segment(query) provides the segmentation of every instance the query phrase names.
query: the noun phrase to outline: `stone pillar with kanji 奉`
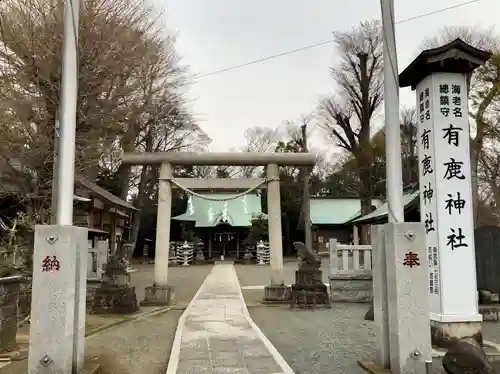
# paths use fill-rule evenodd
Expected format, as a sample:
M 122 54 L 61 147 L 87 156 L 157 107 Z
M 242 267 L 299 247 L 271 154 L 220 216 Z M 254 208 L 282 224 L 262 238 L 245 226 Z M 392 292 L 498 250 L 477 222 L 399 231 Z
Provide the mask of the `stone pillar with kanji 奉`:
M 422 223 L 413 222 L 389 223 L 372 227 L 373 273 L 374 318 L 375 326 L 376 355 L 375 360 L 370 359 L 360 360 L 359 365 L 367 371 L 373 373 L 389 372 L 393 374 L 420 374 L 425 373 L 427 363 L 432 361 L 430 331 L 427 327 L 429 323 L 429 304 L 427 296 L 427 276 L 428 262 L 425 245 L 425 229 Z
M 470 148 L 470 130 L 468 110 L 468 90 L 472 72 L 487 61 L 491 54 L 468 45 L 459 38 L 441 47 L 424 51 L 400 74 L 400 87 L 410 87 L 416 91 L 418 120 L 418 148 L 421 221 L 425 224 L 426 238 L 426 250 L 429 262 L 428 281 L 432 344 L 446 348 L 461 338 L 472 337 L 482 344 L 481 317 L 478 310 L 474 239 L 473 204 L 471 179 Z

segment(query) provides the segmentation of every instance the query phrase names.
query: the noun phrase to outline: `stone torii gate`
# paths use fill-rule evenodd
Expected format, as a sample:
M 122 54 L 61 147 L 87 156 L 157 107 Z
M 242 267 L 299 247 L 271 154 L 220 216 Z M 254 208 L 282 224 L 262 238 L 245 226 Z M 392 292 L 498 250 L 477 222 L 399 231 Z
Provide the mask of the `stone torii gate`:
M 270 269 L 270 285 L 266 286 L 264 299 L 271 302 L 277 302 L 289 299 L 289 288 L 284 284 L 282 242 L 279 170 L 279 166 L 292 166 L 311 167 L 315 165 L 316 157 L 313 153 L 237 153 L 229 152 L 225 153 L 171 152 L 156 152 L 152 153 L 124 153 L 121 158 L 123 163 L 134 165 L 151 165 L 160 166 L 156 241 L 155 248 L 154 284 L 145 289 L 145 299 L 141 305 L 171 305 L 174 301 L 174 290 L 168 283 L 168 271 L 169 255 L 173 169 L 176 165 L 185 165 L 216 166 L 220 165 L 235 166 L 267 166 L 268 212 L 269 241 L 271 254 Z M 200 179 L 198 183 L 206 182 L 207 187 L 214 185 L 214 180 L 206 179 Z M 242 179 L 235 183 L 241 185 Z M 229 184 L 230 179 L 226 179 Z

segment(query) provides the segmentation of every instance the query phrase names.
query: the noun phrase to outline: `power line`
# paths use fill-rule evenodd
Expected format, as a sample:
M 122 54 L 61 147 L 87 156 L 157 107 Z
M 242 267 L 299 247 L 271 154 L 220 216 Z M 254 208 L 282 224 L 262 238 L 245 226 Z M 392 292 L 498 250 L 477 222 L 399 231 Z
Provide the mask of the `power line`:
M 311 49 L 324 45 L 333 43 L 335 39 L 330 39 L 324 41 L 302 47 L 296 49 L 254 60 L 244 63 L 237 65 L 232 66 L 200 75 L 194 77 L 195 80 L 206 77 L 226 72 L 256 64 L 275 59 L 281 57 L 293 54 L 299 52 Z M 439 9 L 434 11 L 422 14 L 398 21 L 394 24 L 399 24 L 411 21 L 444 12 L 458 8 L 478 2 L 482 0 L 471 0 L 466 2 L 461 3 L 444 8 Z

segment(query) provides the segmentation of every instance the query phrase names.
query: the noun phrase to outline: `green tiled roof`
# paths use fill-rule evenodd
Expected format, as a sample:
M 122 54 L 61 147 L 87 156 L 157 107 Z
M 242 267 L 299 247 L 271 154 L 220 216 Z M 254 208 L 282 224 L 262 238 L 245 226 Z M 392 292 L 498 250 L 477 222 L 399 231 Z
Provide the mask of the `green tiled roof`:
M 247 227 L 251 226 L 252 216 L 262 214 L 261 197 L 255 194 L 248 194 L 236 199 L 225 201 L 209 201 L 195 196 L 191 196 L 185 213 L 181 215 L 172 218 L 172 219 L 184 221 L 195 221 L 195 227 L 213 227 L 221 223 L 227 223 L 233 226 L 240 227 Z M 234 196 L 234 194 L 214 193 L 200 193 L 204 196 L 212 196 L 218 198 L 224 198 Z
M 388 215 L 388 207 L 387 203 L 383 203 L 383 204 L 379 206 L 376 210 L 364 216 L 358 218 L 353 221 L 358 223 L 368 221 L 384 218 Z M 403 195 L 403 203 L 405 208 L 411 204 L 417 199 L 419 198 L 419 192 L 417 189 L 416 191 Z
M 310 201 L 310 215 L 312 224 L 321 225 L 321 224 L 340 225 L 346 223 L 360 215 L 361 207 L 361 199 L 357 198 L 312 198 Z M 376 199 L 372 199 L 372 205 L 378 207 L 382 202 Z

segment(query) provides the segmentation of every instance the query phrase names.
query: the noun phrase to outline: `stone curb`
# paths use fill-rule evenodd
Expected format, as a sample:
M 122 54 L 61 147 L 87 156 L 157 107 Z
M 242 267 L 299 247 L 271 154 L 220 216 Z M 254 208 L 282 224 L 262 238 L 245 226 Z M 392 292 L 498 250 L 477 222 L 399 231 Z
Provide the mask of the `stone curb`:
M 374 362 L 370 360 L 361 360 L 357 361 L 358 366 L 362 368 L 365 371 L 371 374 L 391 374 L 391 371 L 388 369 L 382 368 Z
M 94 329 L 88 332 L 86 332 L 85 337 L 88 338 L 100 333 L 107 331 L 125 324 L 131 322 L 135 322 L 164 313 L 169 311 L 174 308 L 170 307 L 162 307 L 156 308 L 151 311 L 139 313 L 129 318 L 125 318 L 122 320 L 116 321 L 111 323 Z

